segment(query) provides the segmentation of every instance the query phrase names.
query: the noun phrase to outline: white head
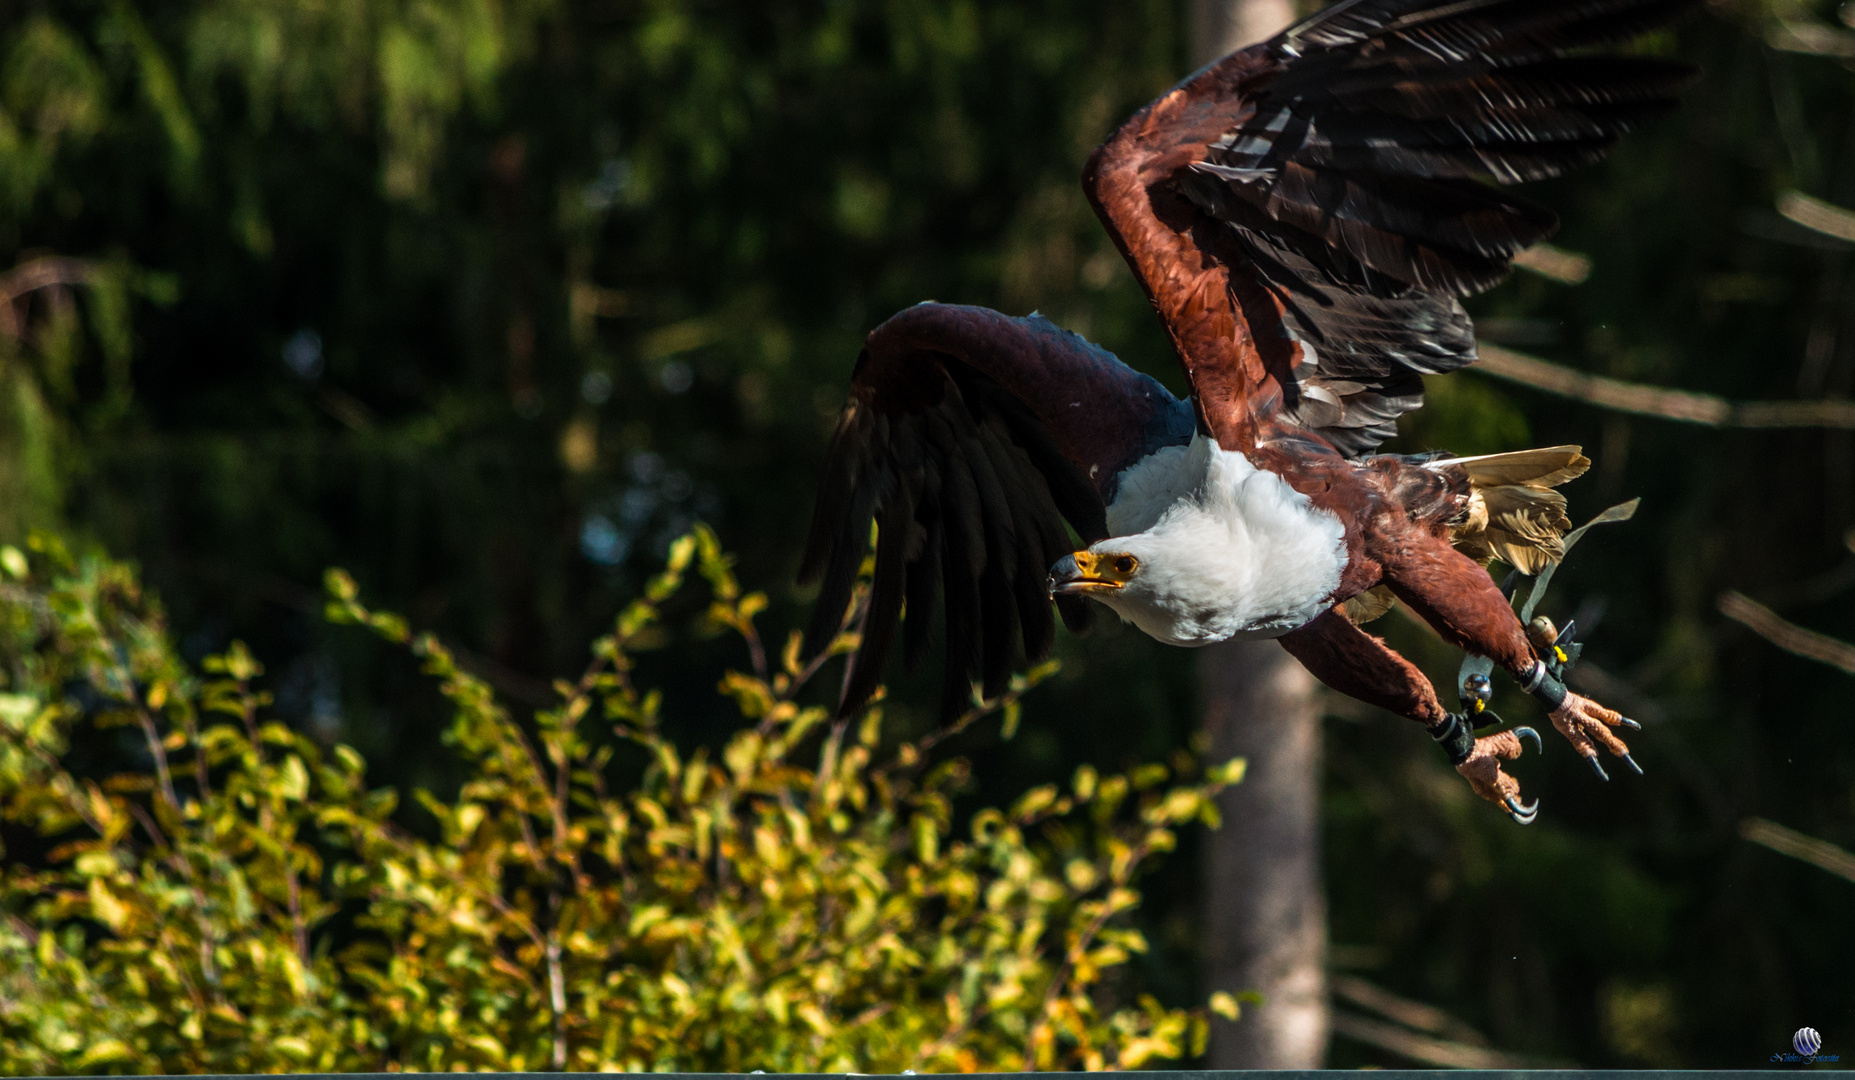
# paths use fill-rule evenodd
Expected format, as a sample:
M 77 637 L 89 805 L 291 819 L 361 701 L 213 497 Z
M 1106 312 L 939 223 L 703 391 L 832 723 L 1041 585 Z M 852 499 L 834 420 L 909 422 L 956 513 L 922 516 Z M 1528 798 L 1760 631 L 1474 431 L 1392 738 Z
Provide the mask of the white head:
M 1177 493 L 1145 530 L 1099 542 L 1058 562 L 1051 572 L 1052 595 L 1084 595 L 1102 603 L 1155 639 L 1174 645 L 1200 646 L 1235 637 L 1276 637 L 1306 623 L 1328 607 L 1346 562 L 1343 524 L 1331 513 L 1319 510 L 1274 473 L 1256 468 L 1242 454 L 1220 450 L 1202 435 L 1185 452 L 1169 455 L 1166 465 L 1171 474 L 1161 486 Z

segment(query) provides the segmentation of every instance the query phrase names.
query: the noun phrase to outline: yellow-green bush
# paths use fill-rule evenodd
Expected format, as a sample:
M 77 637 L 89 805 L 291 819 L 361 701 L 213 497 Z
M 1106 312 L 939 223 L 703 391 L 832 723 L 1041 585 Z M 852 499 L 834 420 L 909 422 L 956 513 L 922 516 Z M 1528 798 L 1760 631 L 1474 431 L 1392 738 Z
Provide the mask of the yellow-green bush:
M 454 802 L 415 793 L 438 824 L 429 839 L 400 823 L 394 791 L 367 789 L 363 760 L 347 746 L 326 750 L 270 718 L 257 662 L 238 644 L 194 674 L 176 657 L 159 610 L 126 566 L 38 540 L 33 557 L 0 549 L 0 641 L 8 684 L 0 699 L 0 812 L 16 847 L 0 870 L 0 1061 L 13 1073 L 498 1068 L 865 1071 L 1128 1067 L 1196 1052 L 1204 1016 L 1118 995 L 1103 976 L 1145 945 L 1120 917 L 1139 902 L 1137 872 L 1189 822 L 1216 823 L 1211 796 L 1240 771 L 1240 762 L 1181 783 L 1155 764 L 1121 777 L 1080 770 L 1067 791 L 1045 786 L 955 825 L 952 800 L 966 765 L 930 753 L 947 731 L 910 744 L 884 742 L 879 709 L 847 724 L 792 699 L 826 658 L 802 663 L 796 635 L 771 657 L 753 627 L 764 597 L 741 593 L 711 535 L 701 531 L 674 546 L 668 567 L 618 619 L 577 684 L 559 683 L 560 706 L 521 722 L 437 642 L 361 605 L 349 578 L 330 573 L 330 617 L 363 625 L 418 655 L 455 711 L 446 741 L 468 775 Z M 631 652 L 692 567 L 708 580 L 709 621 L 744 638 L 752 669 L 722 679 L 744 720 L 720 751 L 685 753 L 660 732 L 660 697 L 633 684 Z M 136 738 L 147 766 L 97 780 L 72 772 L 70 750 L 119 726 Z M 1011 724 L 1028 681 L 959 720 L 961 728 L 998 712 Z M 642 779 L 619 785 L 625 753 L 642 752 Z M 846 631 L 828 656 L 855 645 Z

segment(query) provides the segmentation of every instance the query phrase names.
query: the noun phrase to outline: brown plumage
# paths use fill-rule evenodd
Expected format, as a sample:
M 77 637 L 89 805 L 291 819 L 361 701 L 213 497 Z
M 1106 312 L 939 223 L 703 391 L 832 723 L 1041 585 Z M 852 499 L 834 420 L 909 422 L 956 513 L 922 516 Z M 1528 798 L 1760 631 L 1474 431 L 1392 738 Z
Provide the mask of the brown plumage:
M 1564 446 L 1434 462 L 1430 468 L 1465 480 L 1469 492 L 1461 510 L 1448 527 L 1452 547 L 1485 567 L 1498 560 L 1532 577 L 1563 557 L 1562 536 L 1571 528 L 1564 495 L 1552 489 L 1584 474 L 1592 464 L 1576 446 Z M 1364 625 L 1386 614 L 1397 602 L 1388 585 L 1380 585 L 1346 601 L 1341 612 L 1356 625 Z
M 821 645 L 847 603 L 875 519 L 878 539 L 872 595 L 842 708 L 855 709 L 875 690 L 900 627 L 910 662 L 923 656 L 937 615 L 947 636 L 945 709 L 961 708 L 974 681 L 995 695 L 1018 663 L 1047 654 L 1054 637 L 1050 593 L 1072 627 L 1086 621 L 1092 596 L 1164 639 L 1196 644 L 1232 632 L 1268 633 L 1332 687 L 1431 725 L 1446 713 L 1422 674 L 1356 625 L 1391 596 L 1455 644 L 1537 684 L 1534 648 L 1483 565 L 1494 558 L 1533 574 L 1555 559 L 1567 520 L 1558 486 L 1589 466 L 1573 446 L 1461 460 L 1370 455 L 1422 399 L 1422 377 L 1474 362 L 1473 328 L 1458 299 L 1501 281 L 1514 255 L 1554 231 L 1554 216 L 1492 186 L 1548 177 L 1596 160 L 1621 133 L 1669 109 L 1682 65 L 1594 52 L 1670 20 L 1694 0 L 1344 0 L 1265 43 L 1233 54 L 1196 74 L 1125 122 L 1087 161 L 1084 190 L 1160 316 L 1192 387 L 1184 402 L 1047 320 L 934 304 L 908 309 L 870 334 L 831 451 L 800 576 L 824 584 L 811 639 Z M 1178 556 L 1188 509 L 1274 562 L 1248 578 Z M 1581 753 L 1626 750 L 1609 730 L 1622 718 L 1573 693 L 1553 715 Z M 1484 738 L 1459 768 L 1482 795 L 1500 803 L 1518 792 L 1498 766 L 1519 741 Z M 1193 604 L 1155 583 L 1199 573 L 1225 590 Z M 1166 485 L 1235 476 L 1222 502 Z M 1071 529 L 1089 549 L 1067 560 Z
M 1563 556 L 1562 537 L 1571 527 L 1564 495 L 1552 489 L 1584 474 L 1591 464 L 1578 447 L 1565 446 L 1447 461 L 1441 465 L 1463 469 L 1472 489 L 1462 520 L 1451 527 L 1451 541 L 1455 548 L 1484 565 L 1499 560 L 1529 576 L 1536 575 Z

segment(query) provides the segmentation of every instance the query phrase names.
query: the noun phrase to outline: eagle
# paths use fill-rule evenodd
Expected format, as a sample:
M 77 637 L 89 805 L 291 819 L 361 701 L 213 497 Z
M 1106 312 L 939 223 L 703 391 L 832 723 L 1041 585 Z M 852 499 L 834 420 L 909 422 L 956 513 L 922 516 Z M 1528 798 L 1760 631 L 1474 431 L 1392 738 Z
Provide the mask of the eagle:
M 827 455 L 799 577 L 821 587 L 807 641 L 816 649 L 836 635 L 873 542 L 873 570 L 839 710 L 858 710 L 875 694 L 897 639 L 910 666 L 925 658 L 937 614 L 945 637 L 944 711 L 1005 691 L 1013 671 L 1053 649 L 1056 617 L 1079 632 L 1099 603 L 1160 642 L 1189 647 L 1235 638 L 1274 638 L 1327 687 L 1422 723 L 1477 793 L 1525 824 L 1538 812 L 1501 766 L 1522 754 L 1525 727 L 1477 737 L 1488 685 L 1470 686 L 1454 713 L 1415 666 L 1360 626 L 1398 601 L 1454 645 L 1507 671 L 1602 777 L 1599 747 L 1636 768 L 1617 730 L 1637 724 L 1564 686 L 1565 649 L 1549 635 L 1535 645 L 1487 568 L 1495 558 L 1530 574 L 1557 560 L 1568 521 L 1558 486 L 1590 465 L 1574 446 L 1474 458 L 1373 452 L 1423 400 L 1423 378 L 1474 364 L 1477 344 L 1461 300 L 1503 281 L 1516 255 L 1556 231 L 1557 217 L 1500 189 L 1599 161 L 1620 135 L 1671 109 L 1691 67 L 1618 48 L 1684 13 L 1696 0 L 1342 0 L 1266 41 L 1211 63 L 1135 114 L 1087 159 L 1084 192 L 1162 321 L 1191 390 L 1183 400 L 1088 341 L 1035 314 L 1017 318 L 979 307 L 924 303 L 897 314 L 867 336 Z

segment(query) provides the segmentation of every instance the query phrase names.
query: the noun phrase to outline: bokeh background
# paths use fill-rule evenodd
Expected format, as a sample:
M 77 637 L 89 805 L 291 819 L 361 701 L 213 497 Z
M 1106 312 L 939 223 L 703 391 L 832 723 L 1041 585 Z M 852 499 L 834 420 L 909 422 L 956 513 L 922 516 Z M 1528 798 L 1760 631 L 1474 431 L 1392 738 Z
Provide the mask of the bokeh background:
M 690 522 L 709 521 L 775 605 L 768 626 L 797 625 L 810 598 L 791 584 L 815 475 L 862 335 L 894 310 L 927 298 L 1043 313 L 1183 391 L 1160 327 L 1086 206 L 1076 177 L 1090 148 L 1191 66 L 1189 5 L 1178 0 L 43 0 L 0 7 L 0 268 L 0 540 L 52 529 L 139 562 L 194 658 L 249 641 L 289 722 L 364 751 L 378 782 L 446 789 L 442 704 L 410 665 L 321 620 L 322 570 L 347 567 L 374 601 L 435 630 L 512 700 L 538 706 Z M 1825 1052 L 1855 1052 L 1855 882 L 1742 837 L 1748 818 L 1855 848 L 1855 684 L 1837 667 L 1788 654 L 1719 613 L 1719 596 L 1737 590 L 1811 631 L 1855 640 L 1855 431 L 1818 427 L 1747 430 L 1634 416 L 1468 372 L 1436 380 L 1392 450 L 1471 453 L 1580 442 L 1598 465 L 1570 490 L 1576 519 L 1640 495 L 1641 513 L 1581 544 L 1554 586 L 1553 614 L 1577 617 L 1591 642 L 1586 678 L 1647 726 L 1632 745 L 1647 774 L 1601 784 L 1559 743 L 1516 770 L 1547 811 L 1525 830 L 1478 801 L 1410 724 L 1336 698 L 1325 703 L 1324 862 L 1335 985 L 1376 988 L 1443 1011 L 1427 1033 L 1539 1061 L 1605 1066 L 1747 1066 L 1766 1062 L 1805 1023 L 1825 1033 Z M 1567 222 L 1555 244 L 1590 261 L 1580 285 L 1525 271 L 1472 305 L 1485 338 L 1584 372 L 1742 401 L 1847 399 L 1855 388 L 1854 218 L 1855 110 L 1855 14 L 1818 1 L 1720 0 L 1645 47 L 1701 65 L 1683 111 L 1628 139 L 1605 165 L 1530 190 Z M 1198 750 L 1192 659 L 1116 626 L 1060 643 L 1063 673 L 1029 697 L 1017 736 L 969 735 L 976 801 L 996 801 L 1090 763 L 1117 768 Z M 1170 1003 L 1201 1002 L 1199 836 L 1148 882 L 1140 981 Z M 720 738 L 717 644 L 673 636 L 648 661 L 689 744 Z M 1443 683 L 1459 658 L 1406 620 L 1377 626 Z M 933 723 L 933 672 L 895 684 L 889 713 L 918 732 Z M 1407 1064 L 1409 1059 L 1341 1027 L 1330 1065 Z M 1510 692 L 1509 719 L 1538 719 Z

